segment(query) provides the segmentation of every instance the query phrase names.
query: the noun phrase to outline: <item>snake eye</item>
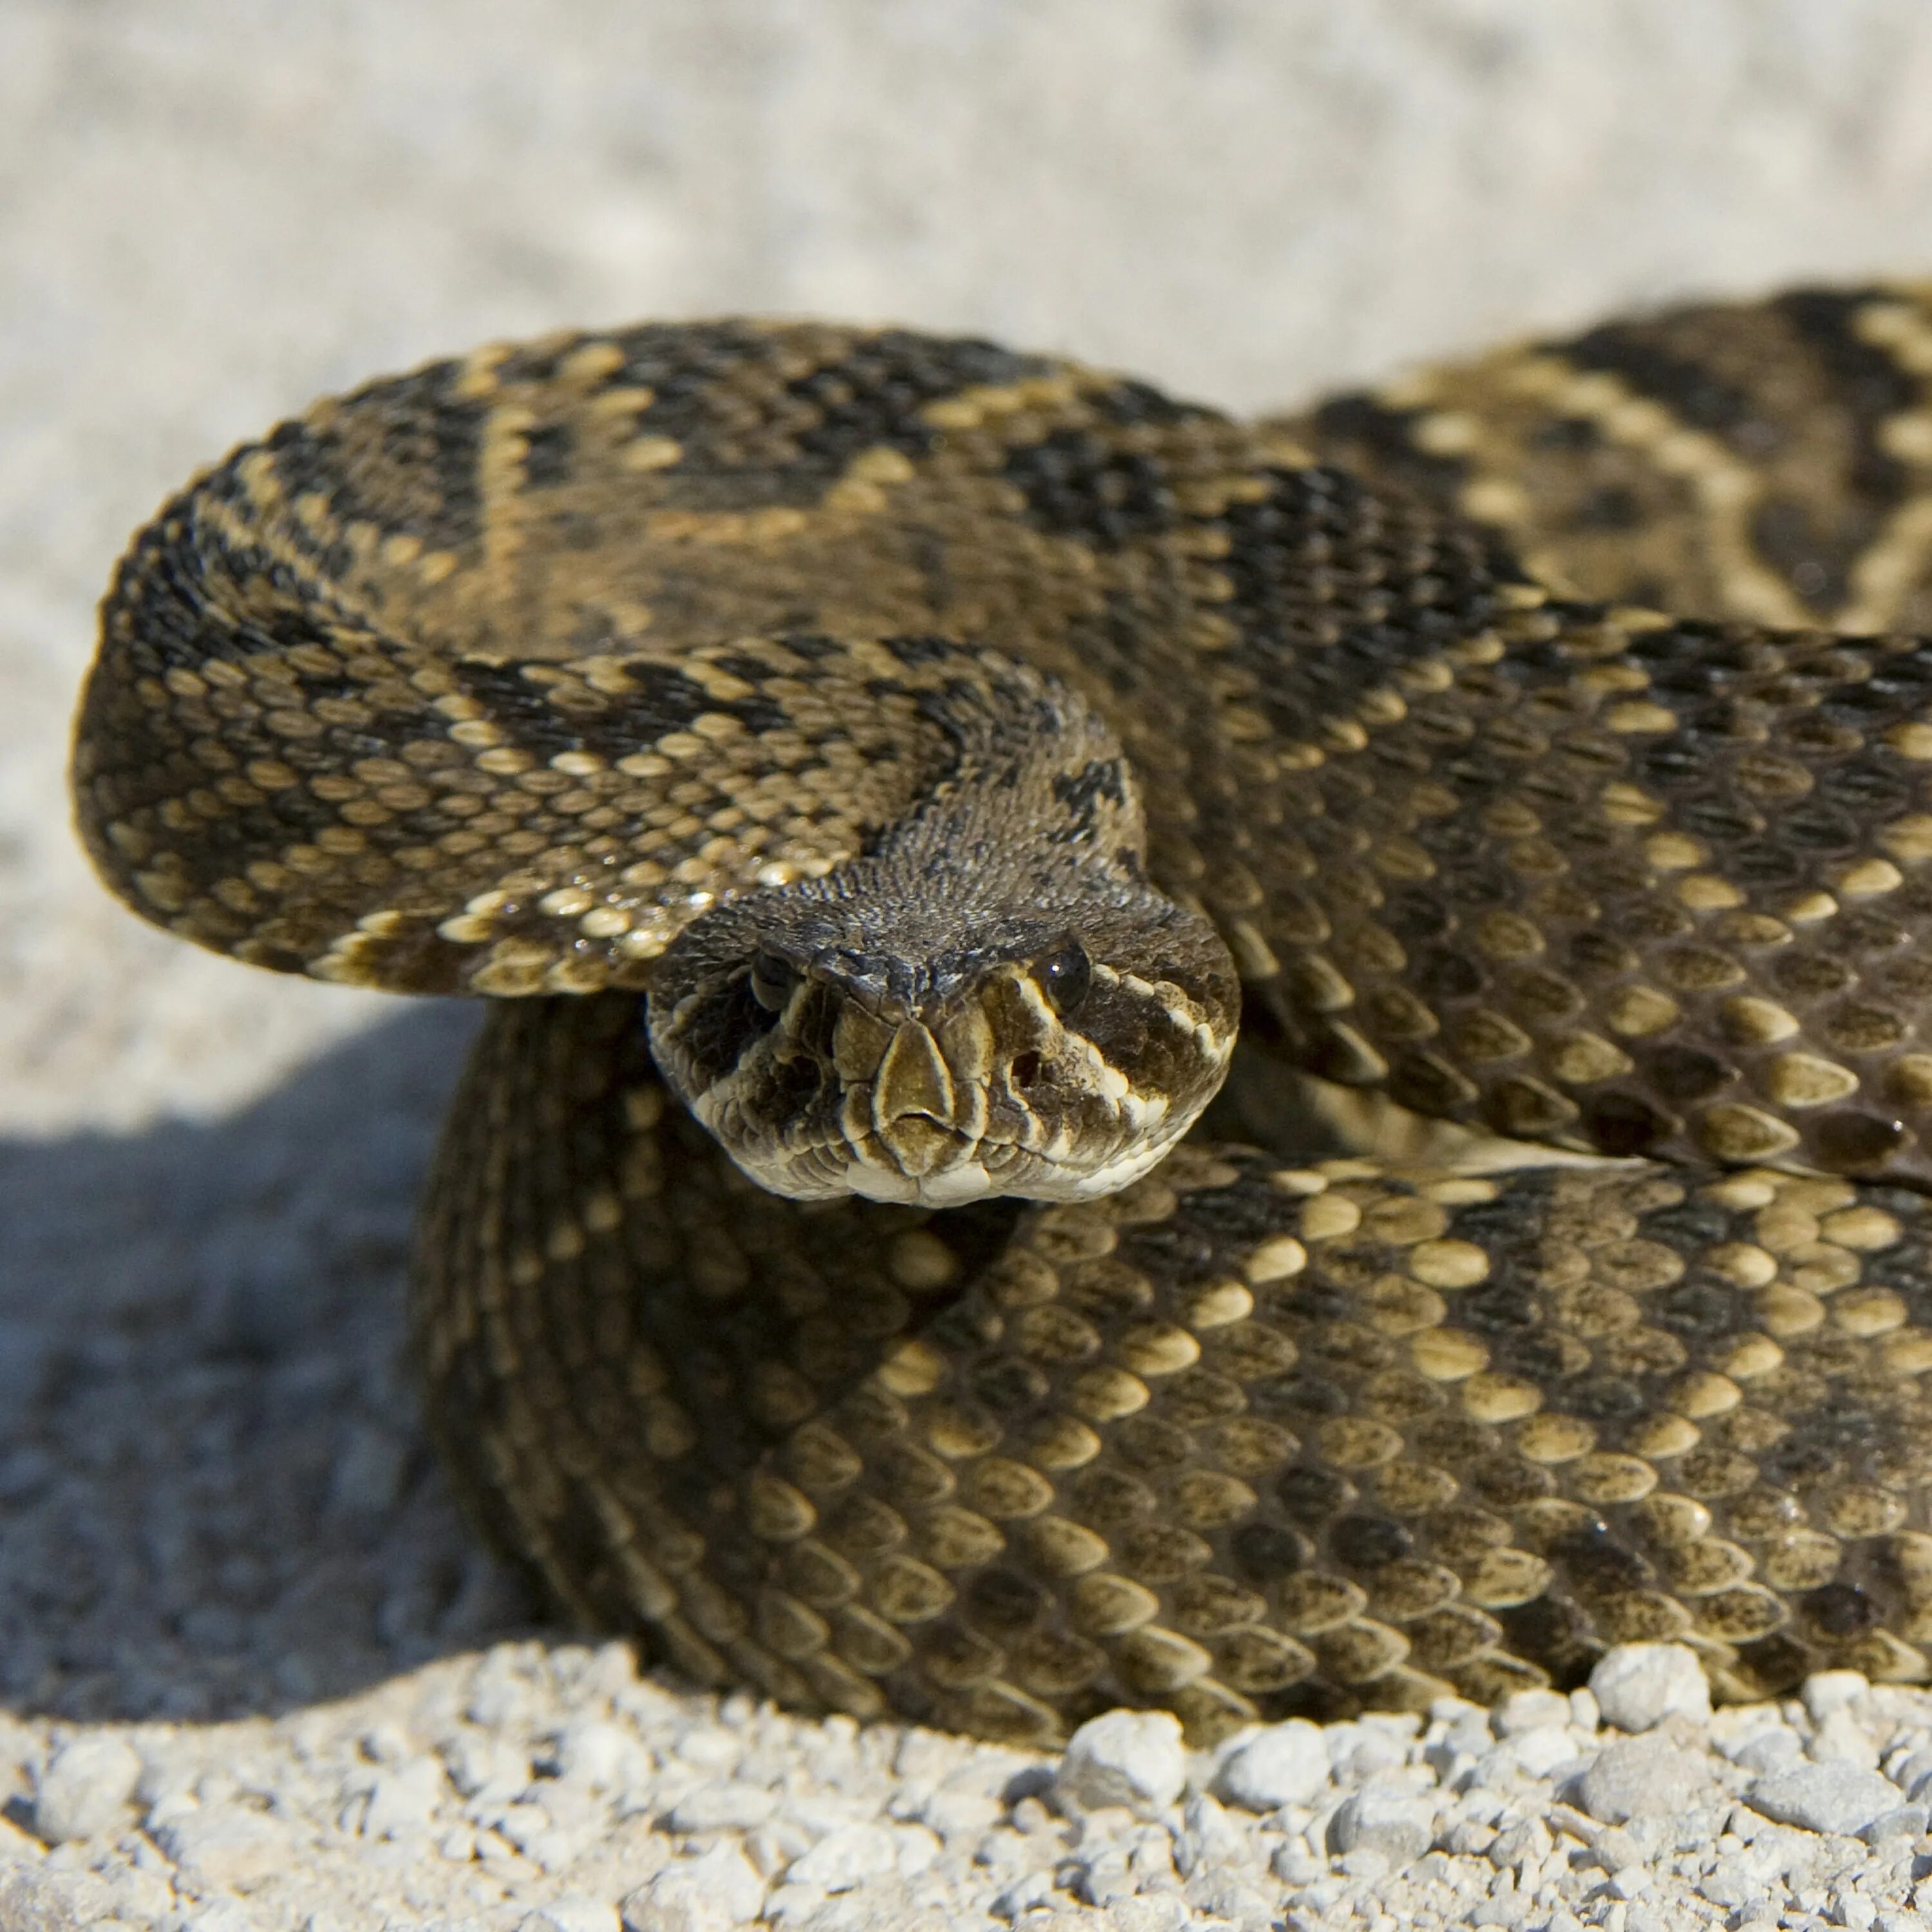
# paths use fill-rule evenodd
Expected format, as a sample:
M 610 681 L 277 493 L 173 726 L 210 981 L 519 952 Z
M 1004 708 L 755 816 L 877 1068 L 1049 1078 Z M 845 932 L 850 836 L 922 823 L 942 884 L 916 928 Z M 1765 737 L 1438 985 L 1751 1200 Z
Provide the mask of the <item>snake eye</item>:
M 1084 948 L 1077 941 L 1071 940 L 1038 964 L 1037 978 L 1049 1005 L 1062 1019 L 1070 1018 L 1084 1003 L 1090 989 L 1092 975 L 1091 962 Z
M 761 1008 L 774 1015 L 782 1012 L 801 976 L 796 967 L 768 949 L 761 948 L 753 956 L 748 983 L 753 998 Z

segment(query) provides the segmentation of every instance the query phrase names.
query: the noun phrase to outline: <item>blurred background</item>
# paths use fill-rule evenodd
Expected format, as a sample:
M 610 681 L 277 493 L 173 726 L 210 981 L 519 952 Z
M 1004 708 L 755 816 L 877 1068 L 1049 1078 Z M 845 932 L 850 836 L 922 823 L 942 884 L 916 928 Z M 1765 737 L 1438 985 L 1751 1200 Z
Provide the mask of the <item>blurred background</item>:
M 1232 407 L 1286 403 L 1428 358 L 1694 293 L 1760 292 L 1796 279 L 1932 273 L 1932 9 L 1922 0 L 0 0 L 0 1688 L 15 1708 L 86 1716 L 199 1713 L 296 1700 L 386 1674 L 512 1621 L 429 1468 L 394 1366 L 412 1196 L 470 1017 L 270 976 L 196 953 L 136 923 L 93 884 L 70 837 L 64 742 L 99 596 L 126 535 L 194 469 L 323 392 L 496 336 L 725 310 L 817 312 L 984 333 L 1114 365 Z
M 489 338 L 570 325 L 736 310 L 820 312 L 978 332 L 1124 367 L 1224 405 L 1274 404 L 1432 356 L 1696 291 L 1754 291 L 1796 278 L 1932 271 L 1932 11 L 1917 0 L 0 0 L 0 1132 L 117 1124 L 237 1101 L 378 1003 L 205 961 L 139 928 L 96 892 L 70 846 L 60 776 L 66 719 L 90 646 L 92 610 L 124 536 L 187 472 L 325 390 Z

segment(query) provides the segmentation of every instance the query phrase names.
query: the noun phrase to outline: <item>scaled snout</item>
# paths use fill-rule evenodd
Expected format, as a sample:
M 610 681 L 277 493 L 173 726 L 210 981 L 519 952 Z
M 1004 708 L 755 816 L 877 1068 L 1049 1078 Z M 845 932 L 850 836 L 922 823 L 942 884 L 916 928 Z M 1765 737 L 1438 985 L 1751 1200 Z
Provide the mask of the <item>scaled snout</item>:
M 991 1028 L 975 1006 L 906 1016 L 895 1023 L 849 1003 L 838 1024 L 832 1044 L 835 1065 L 847 1085 L 848 1108 L 863 1111 L 865 1125 L 908 1177 L 919 1178 L 970 1158 L 987 1124 L 986 1083 L 993 1060 Z

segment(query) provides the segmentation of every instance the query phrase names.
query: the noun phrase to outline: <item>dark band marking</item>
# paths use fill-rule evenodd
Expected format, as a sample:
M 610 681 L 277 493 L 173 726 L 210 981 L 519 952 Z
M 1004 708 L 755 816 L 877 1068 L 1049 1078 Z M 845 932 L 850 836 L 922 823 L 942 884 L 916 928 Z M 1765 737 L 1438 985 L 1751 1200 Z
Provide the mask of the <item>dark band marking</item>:
M 741 699 L 722 700 L 681 670 L 647 662 L 626 665 L 627 689 L 616 694 L 597 693 L 602 704 L 560 706 L 543 686 L 529 682 L 520 667 L 468 658 L 457 661 L 451 668 L 464 693 L 476 700 L 511 745 L 545 761 L 566 751 L 580 750 L 612 761 L 649 747 L 670 733 L 686 730 L 700 716 L 715 712 L 734 717 L 754 732 L 782 729 L 788 716 L 775 701 L 755 694 Z

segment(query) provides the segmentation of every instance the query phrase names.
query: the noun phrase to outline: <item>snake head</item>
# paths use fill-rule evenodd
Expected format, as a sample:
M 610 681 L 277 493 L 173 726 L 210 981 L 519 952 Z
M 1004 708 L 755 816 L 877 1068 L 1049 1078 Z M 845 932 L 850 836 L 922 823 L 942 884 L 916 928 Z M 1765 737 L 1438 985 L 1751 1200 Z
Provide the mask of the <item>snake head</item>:
M 801 1199 L 849 1195 L 943 1208 L 996 1194 L 1060 1201 L 1104 1195 L 1126 1186 L 1163 1156 L 1212 1098 L 1225 1076 L 1238 1022 L 1240 995 L 1233 963 L 1211 926 L 1120 866 L 1090 863 L 1028 878 L 1022 904 L 1001 905 L 994 882 L 1014 874 L 995 864 L 935 886 L 894 863 L 857 862 L 820 880 L 754 895 L 706 913 L 666 951 L 650 987 L 649 1028 L 654 1057 L 672 1086 L 744 1172 L 770 1191 Z

